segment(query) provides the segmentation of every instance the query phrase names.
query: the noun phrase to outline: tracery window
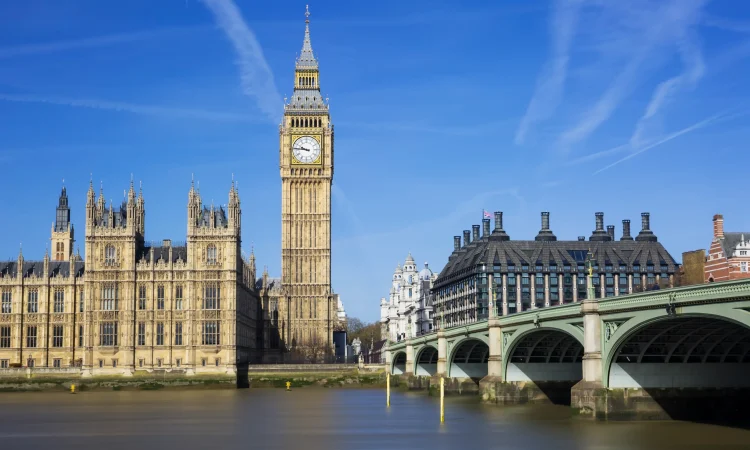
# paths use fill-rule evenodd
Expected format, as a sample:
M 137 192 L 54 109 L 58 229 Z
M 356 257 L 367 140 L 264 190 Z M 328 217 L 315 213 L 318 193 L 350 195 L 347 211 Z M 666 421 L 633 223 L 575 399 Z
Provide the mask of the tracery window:
M 107 284 L 102 286 L 101 295 L 101 310 L 107 310 L 112 311 L 117 310 L 117 289 L 116 285 L 112 284 Z
M 55 289 L 54 294 L 54 300 L 53 309 L 55 313 L 60 313 L 64 312 L 64 291 L 61 289 Z
M 105 265 L 114 265 L 116 260 L 116 250 L 114 246 L 112 245 L 107 245 L 105 248 Z
M 208 283 L 204 288 L 203 309 L 219 309 L 220 299 L 220 288 L 217 283 Z
M 216 264 L 217 262 L 217 250 L 215 245 L 212 244 L 207 247 L 207 264 Z
M 202 336 L 202 345 L 220 345 L 219 332 L 219 321 L 207 321 L 203 323 Z
M 100 325 L 100 346 L 117 346 L 117 322 L 102 322 Z

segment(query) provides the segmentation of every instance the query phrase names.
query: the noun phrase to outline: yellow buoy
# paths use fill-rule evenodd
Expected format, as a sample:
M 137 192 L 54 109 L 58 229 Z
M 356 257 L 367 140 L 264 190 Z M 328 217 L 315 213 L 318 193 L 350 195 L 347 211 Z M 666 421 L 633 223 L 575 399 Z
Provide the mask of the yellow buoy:
M 75 384 L 71 384 L 70 390 L 72 394 L 73 394 L 77 393 L 75 391 Z
M 286 390 L 289 391 L 291 390 L 291 383 L 292 382 L 288 381 L 286 383 Z
M 390 404 L 390 374 L 388 371 L 386 378 L 386 382 L 387 400 L 387 405 L 389 408 Z
M 442 424 L 445 420 L 444 398 L 444 379 L 441 375 L 440 380 L 440 421 Z

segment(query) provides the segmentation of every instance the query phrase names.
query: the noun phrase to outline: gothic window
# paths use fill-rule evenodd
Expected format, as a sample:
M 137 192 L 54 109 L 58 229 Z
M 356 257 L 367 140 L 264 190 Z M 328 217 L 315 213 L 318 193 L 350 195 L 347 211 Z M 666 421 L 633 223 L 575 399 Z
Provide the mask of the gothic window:
M 213 310 L 214 309 L 219 309 L 220 299 L 220 287 L 215 283 L 211 283 L 204 286 L 203 309 Z
M 115 263 L 116 255 L 116 251 L 114 246 L 112 245 L 107 245 L 105 248 L 105 265 L 114 265 Z
M 55 313 L 60 313 L 64 312 L 64 291 L 61 289 L 55 289 L 54 294 L 54 302 L 53 307 Z
M 183 339 L 182 332 L 183 326 L 182 322 L 175 322 L 175 332 L 174 330 L 175 336 L 174 345 L 180 346 L 183 345 Z
M 138 309 L 141 310 L 145 310 L 147 307 L 146 290 L 146 286 L 142 285 L 141 284 L 138 288 L 139 295 L 138 296 Z
M 117 310 L 117 290 L 115 284 L 107 284 L 102 287 L 101 298 L 101 310 Z
M 58 347 L 58 348 L 63 346 L 63 326 L 59 325 L 55 325 L 53 328 L 53 339 L 52 346 L 54 347 Z
M 217 262 L 217 250 L 215 245 L 212 244 L 207 247 L 207 263 L 210 264 L 216 264 Z
M 202 345 L 220 345 L 219 332 L 219 321 L 207 321 L 203 322 L 202 333 Z
M 27 338 L 26 347 L 33 348 L 37 347 L 37 326 L 28 326 L 27 329 Z
M 141 346 L 145 345 L 145 324 L 144 322 L 140 322 L 139 321 L 138 326 L 137 345 Z
M 182 310 L 183 308 L 183 288 L 180 284 L 175 287 L 175 309 L 178 310 Z
M 2 326 L 0 329 L 0 348 L 10 348 L 11 344 L 11 326 Z
M 79 338 L 78 345 L 79 347 L 83 347 L 84 343 L 84 329 L 83 325 L 80 325 L 79 327 L 79 331 L 78 340 Z
M 157 309 L 159 310 L 163 310 L 165 306 L 164 291 L 164 286 L 160 284 L 157 288 Z
M 102 322 L 100 325 L 100 346 L 117 346 L 117 322 Z
M 0 304 L 0 313 L 7 314 L 12 313 L 12 296 L 10 290 L 4 290 L 0 295 L 1 299 Z
M 159 321 L 156 325 L 156 345 L 160 346 L 165 344 L 164 343 L 164 323 Z
M 84 312 L 84 290 L 81 290 L 79 294 L 79 312 Z
M 38 311 L 38 292 L 35 288 L 34 290 L 32 290 L 28 293 L 28 297 L 27 312 L 30 313 L 37 313 Z
M 64 259 L 64 245 L 61 241 L 56 244 L 56 260 L 60 261 Z

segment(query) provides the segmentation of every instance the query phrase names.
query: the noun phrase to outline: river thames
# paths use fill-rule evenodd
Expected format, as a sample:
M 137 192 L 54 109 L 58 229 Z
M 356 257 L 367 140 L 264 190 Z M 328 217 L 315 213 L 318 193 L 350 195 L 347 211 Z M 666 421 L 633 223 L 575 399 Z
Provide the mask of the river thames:
M 62 393 L 6 393 L 0 395 L 0 449 L 54 448 L 59 449 L 229 449 L 294 449 L 298 450 L 347 449 L 543 449 L 639 449 L 750 448 L 750 430 L 684 422 L 642 422 L 596 423 L 573 417 L 569 408 L 558 406 L 525 406 L 503 407 L 479 404 L 476 397 L 447 397 L 446 402 L 446 423 L 439 424 L 439 402 L 423 393 L 393 393 L 390 409 L 386 407 L 384 391 L 349 389 L 299 389 L 288 392 L 278 389 L 141 391 Z

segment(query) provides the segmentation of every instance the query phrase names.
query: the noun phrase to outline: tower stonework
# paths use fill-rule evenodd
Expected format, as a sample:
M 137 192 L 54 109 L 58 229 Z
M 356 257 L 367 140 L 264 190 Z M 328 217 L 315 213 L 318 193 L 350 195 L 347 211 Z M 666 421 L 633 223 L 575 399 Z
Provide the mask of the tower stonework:
M 74 231 L 72 223 L 70 221 L 70 211 L 66 189 L 64 186 L 58 201 L 58 206 L 56 210 L 56 219 L 52 226 L 51 235 L 51 253 L 53 261 L 69 261 L 73 250 L 74 238 Z
M 331 191 L 334 163 L 334 129 L 330 119 L 328 104 L 321 94 L 318 62 L 312 50 L 309 27 L 309 11 L 307 15 L 302 51 L 296 61 L 294 92 L 289 102 L 285 104 L 285 112 L 279 128 L 280 140 L 280 171 L 282 187 L 282 294 L 278 303 L 278 331 L 285 347 L 294 354 L 317 357 L 327 353 L 332 347 L 331 336 L 336 309 L 332 304 L 331 275 Z

